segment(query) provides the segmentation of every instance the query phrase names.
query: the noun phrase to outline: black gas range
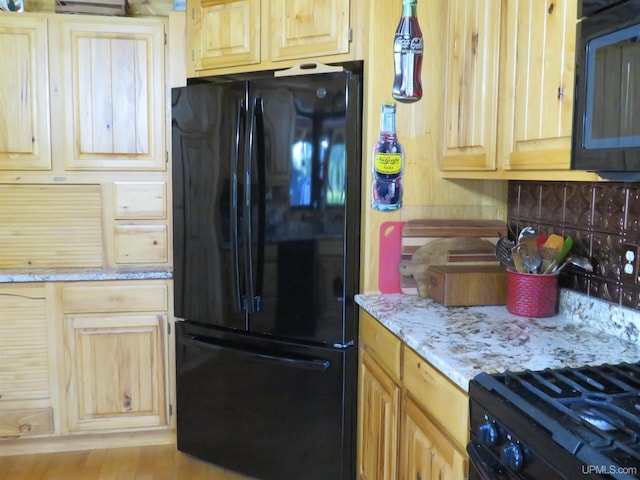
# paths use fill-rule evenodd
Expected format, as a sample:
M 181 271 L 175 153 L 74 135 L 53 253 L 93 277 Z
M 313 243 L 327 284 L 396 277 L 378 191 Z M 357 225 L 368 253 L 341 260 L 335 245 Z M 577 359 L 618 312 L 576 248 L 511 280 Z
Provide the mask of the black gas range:
M 640 479 L 640 363 L 630 364 L 606 365 L 495 374 L 479 374 L 470 383 L 470 442 L 467 447 L 470 458 L 470 480 L 518 479 L 522 480 Z

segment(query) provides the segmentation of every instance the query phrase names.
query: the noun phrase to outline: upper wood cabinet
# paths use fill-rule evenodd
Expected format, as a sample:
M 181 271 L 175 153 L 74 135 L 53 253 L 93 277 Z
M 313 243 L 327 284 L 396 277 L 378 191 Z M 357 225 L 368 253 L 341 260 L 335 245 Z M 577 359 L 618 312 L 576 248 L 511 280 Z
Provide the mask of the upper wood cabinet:
M 0 86 L 0 170 L 47 170 L 51 168 L 51 159 L 49 111 L 47 36 L 47 18 L 26 16 L 2 12 L 0 18 Z
M 54 152 L 64 158 L 65 170 L 165 170 L 164 122 L 165 114 L 164 71 L 165 41 L 163 23 L 154 19 L 128 18 L 115 21 L 93 16 L 58 15 L 50 18 L 50 55 L 52 111 L 57 115 L 52 123 L 52 137 Z
M 0 59 L 0 99 L 0 171 L 54 170 L 56 175 L 61 170 L 164 170 L 166 166 L 164 139 L 165 135 L 165 22 L 157 18 L 112 18 L 87 15 L 25 14 L 0 14 L 0 47 L 3 53 Z
M 283 68 L 305 59 L 325 59 L 338 56 L 335 61 L 353 60 L 353 53 L 351 49 L 350 0 L 318 0 L 313 2 L 298 0 L 187 0 L 187 73 L 189 77 L 232 72 Z
M 498 100 L 498 86 L 501 3 L 494 0 L 480 0 L 471 2 L 467 0 L 449 0 L 447 16 L 448 27 L 446 56 L 445 137 L 443 142 L 444 150 L 440 163 L 442 170 L 494 170 L 496 166 L 496 147 Z
M 498 150 L 501 162 L 505 169 L 528 170 L 569 169 L 571 144 L 574 79 L 577 0 L 534 1 L 528 0 L 506 1 L 503 13 L 506 18 L 502 78 L 501 118 Z
M 260 62 L 260 14 L 261 0 L 220 1 L 190 0 L 187 3 L 188 18 L 187 23 L 187 62 L 190 63 L 190 71 L 198 71 L 240 65 L 252 65 Z
M 464 0 L 448 0 L 448 25 L 446 59 L 445 131 L 440 166 L 447 177 L 499 179 L 554 179 L 593 180 L 598 177 L 590 173 L 570 170 L 577 0 L 558 0 L 551 2 L 544 0 L 482 0 L 471 2 Z
M 271 6 L 270 17 L 271 59 L 275 61 L 348 53 L 349 49 L 349 31 L 350 27 L 349 16 L 349 0 L 316 0 L 312 2 L 301 0 L 271 0 Z

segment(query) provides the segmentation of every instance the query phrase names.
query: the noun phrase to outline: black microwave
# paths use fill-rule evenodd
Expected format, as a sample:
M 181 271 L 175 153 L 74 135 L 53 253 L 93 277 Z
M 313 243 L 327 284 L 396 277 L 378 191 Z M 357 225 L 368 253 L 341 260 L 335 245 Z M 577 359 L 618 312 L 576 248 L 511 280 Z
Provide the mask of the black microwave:
M 640 181 L 640 0 L 579 0 L 576 39 L 575 89 L 571 159 L 571 169 L 595 171 L 603 178 L 624 181 Z

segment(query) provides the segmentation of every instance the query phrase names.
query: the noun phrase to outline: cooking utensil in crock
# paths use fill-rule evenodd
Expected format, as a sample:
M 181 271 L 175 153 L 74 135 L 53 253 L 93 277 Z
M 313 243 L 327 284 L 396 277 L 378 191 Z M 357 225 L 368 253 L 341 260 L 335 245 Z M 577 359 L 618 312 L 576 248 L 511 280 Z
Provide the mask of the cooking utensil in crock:
M 583 256 L 571 255 L 566 258 L 567 259 L 550 273 L 558 273 L 565 268 L 567 264 L 572 264 L 581 268 L 588 272 L 593 272 L 593 265 L 589 259 Z
M 510 241 L 505 235 L 499 234 L 499 238 L 495 246 L 495 254 L 498 259 L 501 263 L 504 266 L 508 269 L 513 269 L 515 268 L 512 251 L 514 247 L 514 242 Z

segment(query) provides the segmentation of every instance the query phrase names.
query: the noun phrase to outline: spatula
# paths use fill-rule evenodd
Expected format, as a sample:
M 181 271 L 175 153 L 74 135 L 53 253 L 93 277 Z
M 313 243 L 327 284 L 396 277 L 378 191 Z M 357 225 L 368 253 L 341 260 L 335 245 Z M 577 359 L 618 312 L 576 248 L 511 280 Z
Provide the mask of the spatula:
M 543 260 L 542 268 L 542 272 L 549 273 L 553 267 L 557 264 L 559 256 L 564 244 L 564 239 L 561 235 L 555 234 L 551 234 L 547 239 L 543 245 L 538 251 Z

